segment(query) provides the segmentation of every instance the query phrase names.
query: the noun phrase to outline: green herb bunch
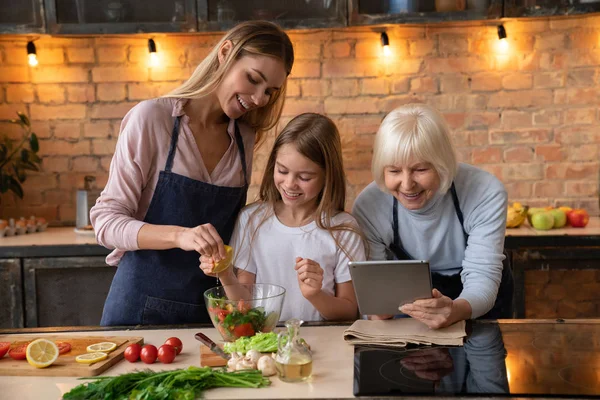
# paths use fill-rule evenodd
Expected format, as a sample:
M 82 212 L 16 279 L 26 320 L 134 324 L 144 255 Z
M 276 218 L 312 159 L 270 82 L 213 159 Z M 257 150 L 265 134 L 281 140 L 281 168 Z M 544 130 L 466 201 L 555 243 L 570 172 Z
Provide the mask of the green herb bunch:
M 202 368 L 191 366 L 186 369 L 158 372 L 148 370 L 130 373 L 112 377 L 81 378 L 85 379 L 91 379 L 95 381 L 77 386 L 63 396 L 63 400 L 193 400 L 201 396 L 202 391 L 207 389 L 221 387 L 256 388 L 270 386 L 270 380 L 262 375 L 260 370 L 247 370 L 230 372 L 220 369 Z
M 39 143 L 36 134 L 31 131 L 31 124 L 29 119 L 24 113 L 16 112 L 19 118 L 8 121 L 11 123 L 20 125 L 24 131 L 23 136 L 16 144 L 14 140 L 4 137 L 0 143 L 0 193 L 5 193 L 12 190 L 19 198 L 23 198 L 24 193 L 21 185 L 26 179 L 26 170 L 34 171 L 38 171 L 41 164 L 41 160 L 37 154 L 39 150 Z

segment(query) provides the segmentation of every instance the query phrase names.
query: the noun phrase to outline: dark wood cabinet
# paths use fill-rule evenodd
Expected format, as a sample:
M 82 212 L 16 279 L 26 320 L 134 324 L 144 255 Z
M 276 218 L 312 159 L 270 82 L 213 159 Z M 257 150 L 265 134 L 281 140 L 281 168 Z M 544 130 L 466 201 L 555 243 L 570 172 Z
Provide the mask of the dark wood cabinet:
M 45 27 L 43 15 L 43 0 L 2 0 L 0 3 L 0 33 L 41 33 L 45 32 Z
M 505 0 L 505 17 L 534 17 L 560 15 L 571 15 L 600 12 L 600 0 Z
M 0 259 L 0 304 L 2 304 L 2 311 L 0 314 L 0 328 L 20 328 L 24 327 L 24 314 L 22 284 L 22 277 L 21 260 L 17 258 Z
M 77 326 L 99 325 L 105 300 L 113 278 L 117 268 L 105 264 L 105 257 L 54 257 L 50 258 L 23 258 L 23 280 L 25 304 L 25 327 Z

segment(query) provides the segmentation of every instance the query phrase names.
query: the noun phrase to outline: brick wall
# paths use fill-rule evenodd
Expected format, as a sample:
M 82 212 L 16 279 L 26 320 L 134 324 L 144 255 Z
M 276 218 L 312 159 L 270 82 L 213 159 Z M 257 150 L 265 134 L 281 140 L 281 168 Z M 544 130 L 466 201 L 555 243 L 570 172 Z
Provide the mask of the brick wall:
M 449 121 L 461 160 L 491 171 L 506 184 L 511 199 L 534 205 L 561 204 L 586 207 L 592 215 L 598 215 L 600 132 L 600 16 L 508 21 L 505 25 L 511 46 L 505 54 L 497 49 L 496 25 L 481 22 L 386 27 L 394 57 L 383 59 L 375 27 L 290 32 L 297 53 L 282 124 L 298 113 L 309 111 L 324 113 L 336 120 L 341 132 L 349 184 L 349 207 L 360 190 L 371 180 L 370 167 L 372 139 L 383 116 L 397 106 L 410 102 L 426 102 L 440 109 Z M 148 68 L 147 36 L 41 37 L 36 41 L 39 65 L 33 69 L 26 64 L 26 36 L 0 35 L 0 119 L 13 118 L 18 110 L 27 112 L 39 137 L 44 171 L 30 174 L 24 186 L 25 198 L 20 200 L 11 195 L 1 195 L 1 214 L 4 218 L 35 214 L 60 224 L 72 224 L 75 218 L 75 191 L 88 173 L 97 176 L 99 187 L 105 184 L 121 118 L 138 101 L 163 94 L 184 81 L 221 35 L 214 34 L 154 35 L 162 60 L 161 68 Z M 274 132 L 256 156 L 251 190 L 255 194 Z M 0 132 L 16 138 L 19 134 L 17 127 L 0 122 Z

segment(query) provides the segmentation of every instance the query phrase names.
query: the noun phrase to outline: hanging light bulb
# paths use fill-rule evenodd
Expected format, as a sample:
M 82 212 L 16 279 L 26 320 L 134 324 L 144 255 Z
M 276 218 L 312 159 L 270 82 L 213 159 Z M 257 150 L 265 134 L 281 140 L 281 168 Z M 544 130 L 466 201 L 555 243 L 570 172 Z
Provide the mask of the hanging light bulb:
M 38 64 L 36 49 L 35 45 L 32 40 L 27 43 L 26 49 L 27 47 L 28 61 L 29 65 L 33 67 L 37 66 Z
M 149 55 L 150 61 L 149 62 L 151 67 L 158 67 L 160 64 L 160 59 L 158 54 L 157 51 L 156 45 L 153 39 L 149 39 L 148 41 L 148 45 Z
M 508 50 L 509 45 L 507 39 L 507 34 L 504 26 L 501 24 L 502 25 L 498 25 L 497 30 L 499 42 L 499 47 L 500 51 L 505 52 Z
M 391 55 L 391 51 L 389 43 L 389 38 L 386 32 L 382 32 L 381 35 L 381 39 L 380 37 L 382 47 L 383 49 L 383 54 L 386 58 L 387 57 Z

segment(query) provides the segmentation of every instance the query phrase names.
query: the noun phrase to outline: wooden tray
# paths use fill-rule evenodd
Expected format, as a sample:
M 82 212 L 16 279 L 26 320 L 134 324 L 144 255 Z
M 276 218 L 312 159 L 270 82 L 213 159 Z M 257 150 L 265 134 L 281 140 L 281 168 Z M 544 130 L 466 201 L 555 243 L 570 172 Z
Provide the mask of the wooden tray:
M 211 349 L 203 344 L 200 344 L 200 366 L 205 367 L 205 366 L 214 367 L 222 367 L 227 365 L 227 360 L 224 359 L 210 350 Z
M 25 360 L 13 360 L 7 353 L 0 361 L 0 375 L 21 376 L 97 376 L 124 358 L 124 352 L 127 346 L 132 343 L 138 343 L 143 344 L 143 337 L 109 336 L 77 336 L 55 335 L 0 335 L 0 342 L 11 342 L 11 348 L 16 346 L 39 338 L 70 343 L 72 347 L 71 351 L 62 355 L 49 367 L 40 369 L 32 366 Z M 87 346 L 101 342 L 112 342 L 117 344 L 117 348 L 108 354 L 108 359 L 90 365 L 75 362 L 75 357 L 85 353 Z

